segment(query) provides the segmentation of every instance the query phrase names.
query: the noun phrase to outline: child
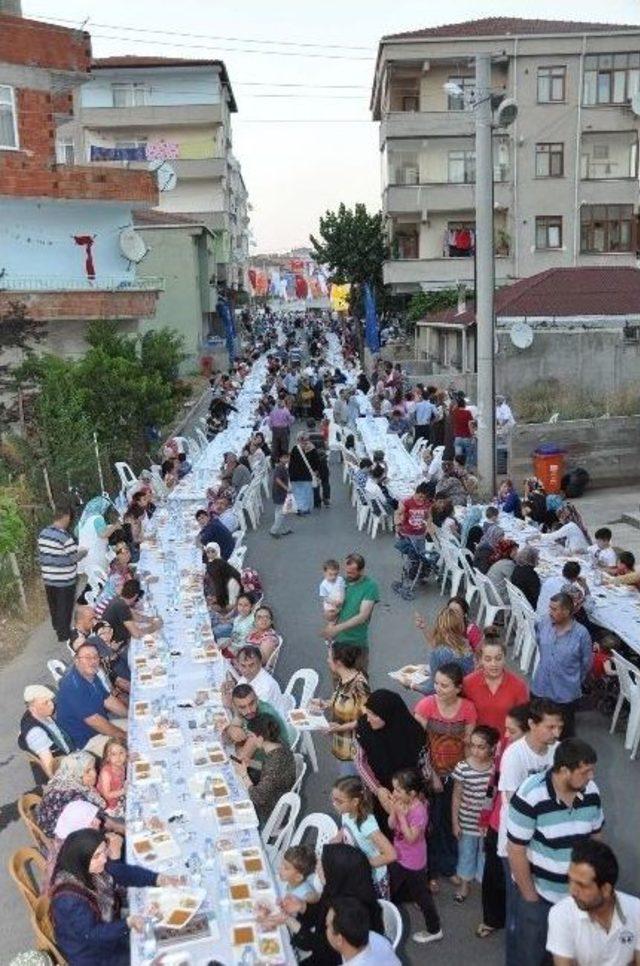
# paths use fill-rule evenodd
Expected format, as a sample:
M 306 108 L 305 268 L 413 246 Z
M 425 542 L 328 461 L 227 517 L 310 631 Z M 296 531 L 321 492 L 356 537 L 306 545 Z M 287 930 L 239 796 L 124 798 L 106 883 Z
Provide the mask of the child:
M 396 857 L 395 850 L 387 838 L 381 831 L 374 815 L 371 794 L 358 777 L 344 777 L 334 783 L 331 796 L 333 806 L 341 818 L 342 827 L 339 840 L 347 844 L 355 846 L 365 853 L 373 870 L 374 884 L 379 898 L 388 899 L 390 894 L 388 871 L 388 864 L 394 861 Z
M 620 647 L 621 641 L 616 635 L 609 633 L 602 636 L 599 641 L 593 642 L 593 661 L 591 671 L 591 676 L 596 680 L 606 677 L 615 677 L 617 673 L 611 659 L 611 652 Z
M 237 614 L 232 621 L 231 636 L 225 639 L 221 638 L 224 642 L 224 649 L 229 652 L 229 656 L 235 656 L 242 647 L 247 643 L 246 639 L 249 634 L 254 628 L 254 623 L 253 604 L 248 594 L 244 593 L 239 593 L 236 603 Z
M 389 867 L 391 895 L 393 901 L 416 902 L 423 915 L 427 930 L 415 932 L 412 937 L 414 941 L 422 944 L 437 941 L 443 938 L 439 917 L 428 885 L 426 833 L 428 824 L 428 812 L 424 782 L 421 775 L 413 768 L 397 772 L 392 779 L 393 793 L 381 788 L 379 795 L 380 801 L 389 815 L 389 826 L 394 832 L 393 844 L 397 858 Z
M 335 560 L 331 559 L 324 562 L 323 569 L 324 578 L 320 584 L 319 589 L 319 596 L 323 604 L 324 614 L 327 620 L 334 620 L 338 615 L 344 599 L 345 593 L 345 583 L 343 578 L 340 573 L 340 564 Z
M 284 853 L 278 874 L 281 881 L 285 883 L 284 898 L 293 897 L 305 903 L 314 903 L 318 901 L 319 896 L 314 887 L 313 878 L 317 863 L 315 852 L 311 847 L 302 845 L 289 847 Z
M 611 545 L 612 533 L 610 529 L 606 527 L 602 527 L 595 531 L 595 543 L 589 547 L 589 553 L 592 557 L 595 565 L 603 569 L 609 573 L 613 573 L 617 564 L 617 555 L 614 549 Z
M 484 858 L 484 840 L 480 825 L 480 816 L 484 806 L 493 766 L 494 752 L 500 736 L 496 728 L 478 724 L 471 733 L 468 757 L 457 764 L 452 773 L 454 784 L 452 798 L 452 831 L 458 842 L 458 855 L 457 876 L 462 880 L 459 890 L 454 897 L 455 902 L 463 903 L 469 894 L 469 885 L 472 880 L 482 881 Z
M 126 794 L 125 779 L 126 774 L 127 752 L 125 743 L 119 738 L 109 738 L 104 747 L 102 761 L 96 788 L 99 793 L 105 800 L 107 804 L 107 812 L 122 815 L 124 811 L 124 798 Z

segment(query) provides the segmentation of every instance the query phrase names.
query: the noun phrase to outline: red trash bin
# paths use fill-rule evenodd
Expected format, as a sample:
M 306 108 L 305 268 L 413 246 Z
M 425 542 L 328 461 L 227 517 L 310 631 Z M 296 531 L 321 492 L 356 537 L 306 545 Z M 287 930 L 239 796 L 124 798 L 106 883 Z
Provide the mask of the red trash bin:
M 566 451 L 559 449 L 547 449 L 542 447 L 534 452 L 534 473 L 541 481 L 547 493 L 558 494 L 561 490 L 561 480 L 565 473 L 566 457 Z

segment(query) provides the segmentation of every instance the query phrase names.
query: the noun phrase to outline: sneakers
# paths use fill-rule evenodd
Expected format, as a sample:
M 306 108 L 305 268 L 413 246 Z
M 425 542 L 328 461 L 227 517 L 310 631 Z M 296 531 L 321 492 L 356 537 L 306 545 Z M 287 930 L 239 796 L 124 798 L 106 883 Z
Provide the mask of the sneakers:
M 412 937 L 413 941 L 420 944 L 426 944 L 432 942 L 438 941 L 443 939 L 443 932 L 441 928 L 437 933 L 430 933 L 426 931 L 419 931 L 413 934 Z

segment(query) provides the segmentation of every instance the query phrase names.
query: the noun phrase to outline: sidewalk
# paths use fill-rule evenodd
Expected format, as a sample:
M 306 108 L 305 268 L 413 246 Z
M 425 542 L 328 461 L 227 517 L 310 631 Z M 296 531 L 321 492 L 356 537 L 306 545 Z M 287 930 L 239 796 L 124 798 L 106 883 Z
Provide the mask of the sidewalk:
M 583 496 L 572 501 L 581 513 L 592 537 L 597 528 L 608 525 L 613 535 L 612 543 L 618 549 L 631 551 L 640 564 L 640 485 L 591 491 L 587 490 Z

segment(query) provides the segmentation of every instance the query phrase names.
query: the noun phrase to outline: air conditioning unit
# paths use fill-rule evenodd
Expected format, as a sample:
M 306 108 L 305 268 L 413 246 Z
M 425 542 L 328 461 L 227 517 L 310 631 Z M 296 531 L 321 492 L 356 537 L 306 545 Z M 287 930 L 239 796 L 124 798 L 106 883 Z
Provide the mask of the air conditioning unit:
M 625 326 L 623 330 L 624 341 L 628 343 L 636 343 L 640 342 L 640 325 L 632 325 L 628 326 Z
M 403 170 L 403 183 L 406 185 L 417 185 L 419 182 L 419 169 L 416 167 L 405 167 Z

